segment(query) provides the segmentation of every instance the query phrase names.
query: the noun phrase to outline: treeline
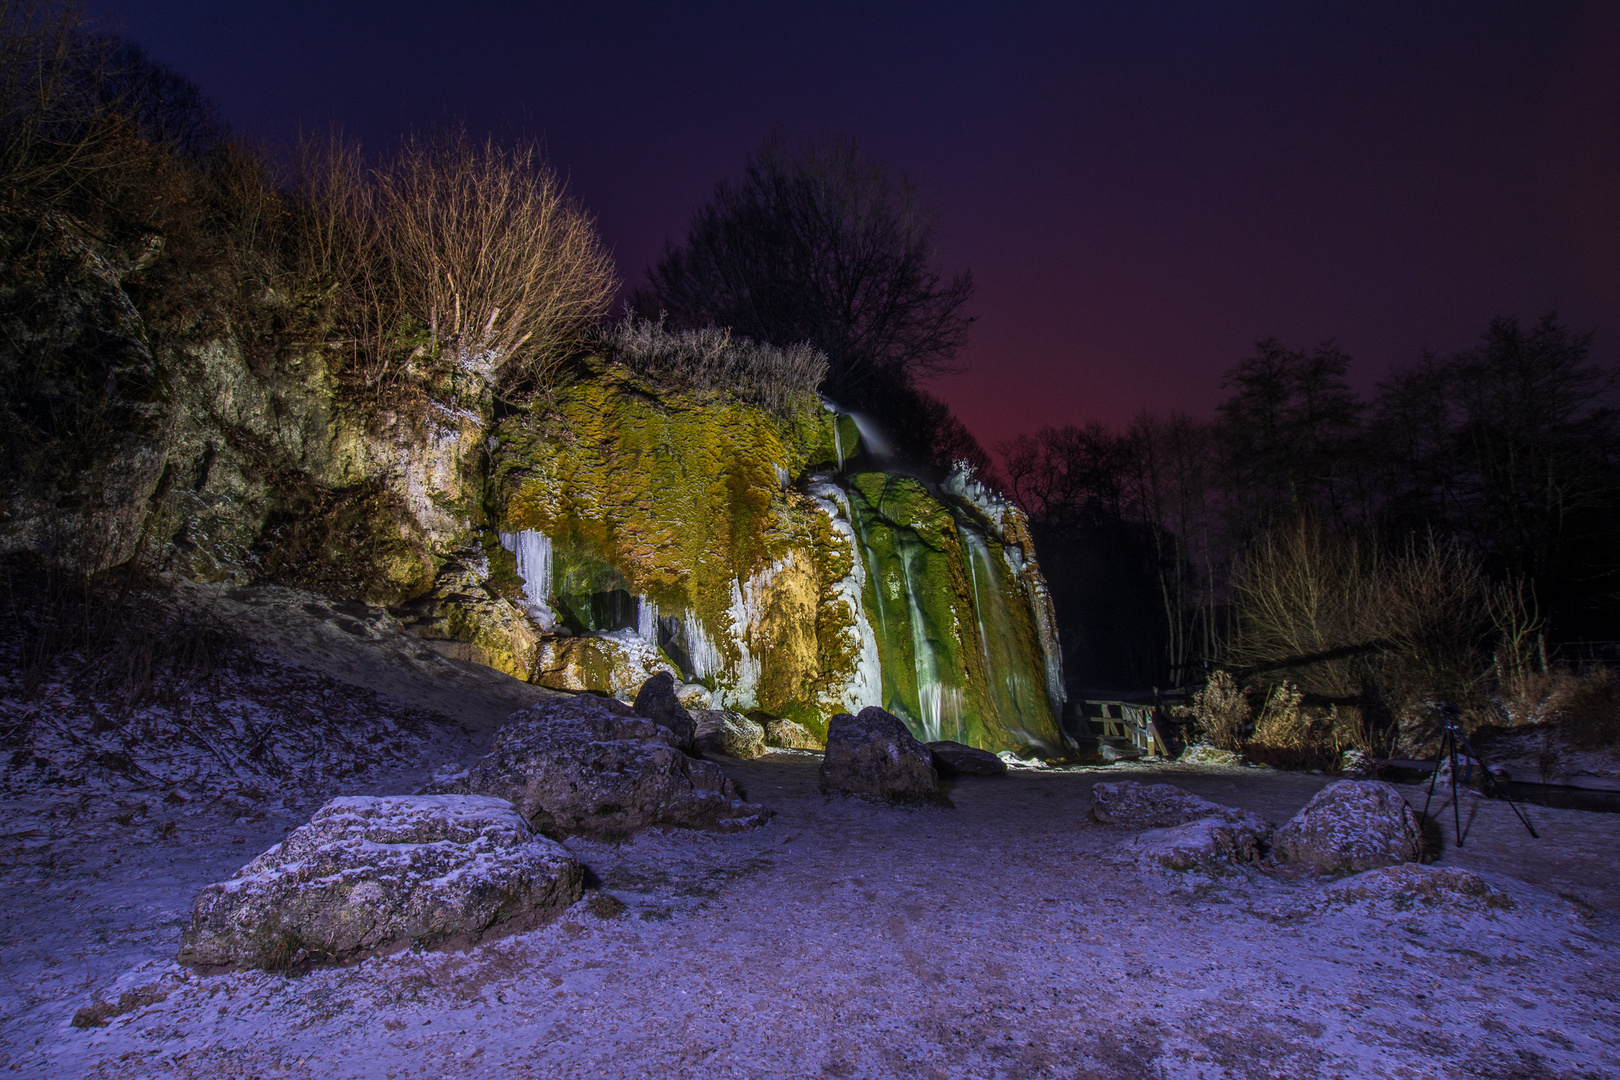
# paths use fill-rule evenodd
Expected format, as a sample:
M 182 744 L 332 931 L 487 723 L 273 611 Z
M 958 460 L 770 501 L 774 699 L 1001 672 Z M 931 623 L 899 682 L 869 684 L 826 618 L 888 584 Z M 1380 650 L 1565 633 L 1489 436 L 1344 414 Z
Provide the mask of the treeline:
M 1614 405 L 1614 377 L 1590 358 L 1591 335 L 1574 333 L 1549 314 L 1529 327 L 1510 317 L 1493 321 L 1475 346 L 1449 356 L 1429 354 L 1390 375 L 1370 401 L 1359 398 L 1345 381 L 1350 358 L 1330 343 L 1302 350 L 1268 339 L 1224 377 L 1228 395 L 1211 421 L 1143 412 L 1122 432 L 1096 425 L 1049 427 L 1002 444 L 1005 488 L 1029 511 L 1058 606 L 1071 671 L 1081 686 L 1166 686 L 1196 681 L 1216 665 L 1297 682 L 1320 701 L 1394 708 L 1425 695 L 1464 696 L 1494 668 L 1544 664 L 1545 651 L 1572 642 L 1620 638 L 1620 433 Z

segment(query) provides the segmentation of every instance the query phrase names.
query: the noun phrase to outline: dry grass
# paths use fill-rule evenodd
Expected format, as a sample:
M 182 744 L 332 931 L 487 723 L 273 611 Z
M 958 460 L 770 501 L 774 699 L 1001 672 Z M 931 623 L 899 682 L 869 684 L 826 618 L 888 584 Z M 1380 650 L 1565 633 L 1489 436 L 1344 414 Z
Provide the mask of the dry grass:
M 1522 673 L 1504 680 L 1500 698 L 1501 709 L 1510 726 L 1541 725 L 1556 726 L 1569 746 L 1584 749 L 1620 746 L 1620 675 L 1609 669 L 1600 668 L 1585 671 L 1555 670 Z
M 679 389 L 703 392 L 724 392 L 784 415 L 814 396 L 828 368 L 826 357 L 806 343 L 784 348 L 756 342 L 719 327 L 677 331 L 666 328 L 663 321 L 638 318 L 633 313 L 598 335 L 597 345 L 611 357 L 656 382 Z
M 1218 748 L 1234 752 L 1242 750 L 1253 715 L 1247 696 L 1229 672 L 1217 670 L 1203 689 L 1195 693 L 1190 711 L 1205 741 Z

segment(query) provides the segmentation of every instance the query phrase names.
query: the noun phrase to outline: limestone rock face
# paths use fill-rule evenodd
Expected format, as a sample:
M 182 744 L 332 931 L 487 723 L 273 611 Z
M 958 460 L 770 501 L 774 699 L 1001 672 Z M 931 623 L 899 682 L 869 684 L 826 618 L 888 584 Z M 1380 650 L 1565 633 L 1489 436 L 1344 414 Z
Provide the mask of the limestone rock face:
M 1252 815 L 1233 821 L 1214 816 L 1201 818 L 1173 827 L 1150 830 L 1120 845 L 1110 856 L 1112 860 L 1132 863 L 1140 868 L 1217 873 L 1228 870 L 1235 864 L 1258 862 L 1271 831 L 1268 824 Z
M 574 692 L 590 691 L 628 695 L 644 684 L 651 675 L 668 668 L 669 662 L 658 650 L 631 632 L 619 631 L 567 637 L 549 637 L 541 640 L 534 650 L 532 681 L 552 689 Z
M 765 744 L 772 748 L 822 750 L 825 744 L 813 735 L 808 729 L 794 721 L 785 719 L 773 719 L 764 723 L 763 727 Z
M 1324 873 L 1349 873 L 1417 861 L 1422 853 L 1421 830 L 1415 814 L 1391 785 L 1377 781 L 1342 780 L 1320 790 L 1300 812 L 1275 833 L 1273 854 L 1279 861 L 1302 864 Z
M 863 709 L 858 716 L 839 714 L 829 724 L 826 750 L 820 774 L 820 787 L 823 792 L 850 795 L 887 803 L 939 803 L 938 779 L 928 748 L 912 736 L 904 723 L 890 713 L 874 706 Z
M 766 752 L 763 727 L 754 721 L 729 710 L 698 710 L 692 714 L 696 724 L 695 744 L 705 757 L 721 756 L 745 760 L 760 756 Z
M 254 859 L 228 881 L 208 886 L 197 898 L 178 960 L 192 966 L 284 967 L 307 963 L 334 962 L 406 944 L 432 945 L 451 940 L 474 940 L 492 931 L 524 928 L 580 899 L 584 873 L 566 849 L 534 833 L 510 803 L 498 798 L 463 796 L 356 796 L 333 799 L 279 844 Z
M 697 727 L 695 720 L 677 698 L 673 676 L 665 670 L 654 674 L 644 682 L 636 696 L 633 707 L 635 715 L 645 717 L 671 730 L 676 738 L 675 745 L 687 752 L 694 750 Z
M 927 743 L 936 772 L 943 776 L 1004 776 L 1007 772 L 1007 764 L 1000 758 L 990 752 L 951 741 L 945 740 Z
M 494 750 L 440 788 L 508 799 L 534 827 L 561 833 L 613 838 L 651 827 L 678 827 L 735 832 L 763 824 L 774 812 L 742 800 L 735 786 L 715 764 L 691 759 L 678 748 L 675 733 L 654 721 L 633 715 L 622 702 L 591 696 L 545 700 L 521 711 L 496 735 Z
M 1216 803 L 1169 784 L 1146 785 L 1133 781 L 1095 784 L 1092 793 L 1092 814 L 1100 823 L 1155 828 L 1173 827 L 1204 818 L 1215 818 L 1235 824 L 1243 824 L 1269 836 L 1271 826 L 1256 815 L 1236 808 Z

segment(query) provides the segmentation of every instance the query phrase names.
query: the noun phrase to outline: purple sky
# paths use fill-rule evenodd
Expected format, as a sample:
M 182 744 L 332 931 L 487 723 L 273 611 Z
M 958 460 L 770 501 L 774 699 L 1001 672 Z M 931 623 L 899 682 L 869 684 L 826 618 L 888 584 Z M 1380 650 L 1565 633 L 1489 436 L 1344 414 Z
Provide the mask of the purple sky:
M 635 281 L 721 177 L 738 174 L 745 155 L 775 128 L 794 138 L 842 130 L 917 182 L 940 215 L 945 269 L 972 268 L 978 283 L 969 371 L 935 385 L 987 445 L 1048 422 L 1123 421 L 1141 407 L 1207 412 L 1221 396 L 1220 374 L 1266 335 L 1300 346 L 1334 337 L 1356 360 L 1351 377 L 1364 390 L 1426 345 L 1445 352 L 1470 345 L 1493 315 L 1559 312 L 1575 330 L 1595 330 L 1597 358 L 1613 367 L 1620 352 L 1620 8 L 1607 2 L 1112 3 L 1080 4 L 572 4 L 150 0 L 93 0 L 88 11 L 199 83 L 234 124 L 275 144 L 334 121 L 375 145 L 446 119 L 465 119 L 473 130 L 543 137 L 552 161 L 595 214 L 627 280 Z

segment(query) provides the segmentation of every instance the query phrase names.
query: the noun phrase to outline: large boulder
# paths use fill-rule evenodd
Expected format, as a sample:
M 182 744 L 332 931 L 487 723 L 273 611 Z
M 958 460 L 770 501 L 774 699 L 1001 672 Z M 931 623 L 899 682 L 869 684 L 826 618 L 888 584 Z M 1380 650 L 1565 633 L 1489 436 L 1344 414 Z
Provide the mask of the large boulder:
M 763 722 L 764 740 L 767 746 L 776 748 L 818 750 L 824 749 L 824 743 L 803 725 L 789 719 L 771 719 Z
M 1204 818 L 1216 818 L 1230 823 L 1241 824 L 1263 835 L 1270 835 L 1271 825 L 1255 814 L 1211 801 L 1169 784 L 1143 784 L 1133 781 L 1098 783 L 1092 788 L 1092 815 L 1100 823 L 1152 828 L 1174 827 Z
M 1391 785 L 1377 781 L 1341 780 L 1322 789 L 1273 838 L 1273 856 L 1281 862 L 1304 865 L 1324 873 L 1351 873 L 1420 860 L 1423 847 L 1420 825 L 1414 812 Z
M 943 802 L 929 749 L 911 735 L 902 720 L 875 706 L 863 709 L 857 716 L 837 714 L 829 724 L 826 749 L 820 773 L 820 787 L 823 793 L 848 795 L 886 803 L 923 804 Z
M 677 697 L 675 680 L 669 672 L 661 671 L 654 674 L 643 683 L 634 701 L 632 708 L 635 715 L 647 718 L 669 729 L 675 734 L 677 747 L 688 753 L 695 751 L 696 722 Z
M 731 710 L 717 709 L 713 710 L 699 710 L 692 712 L 696 727 L 695 742 L 698 750 L 706 757 L 720 756 L 746 760 L 766 754 L 763 726 Z
M 631 714 L 630 708 L 615 700 L 587 695 L 541 701 L 517 713 L 497 734 L 493 751 L 437 788 L 509 799 L 536 828 L 552 832 L 614 838 L 651 826 L 736 831 L 763 824 L 774 812 L 743 801 L 734 784 L 713 764 L 690 758 L 678 748 L 677 736 L 663 725 Z
M 935 769 L 941 776 L 1004 776 L 1007 772 L 1006 762 L 992 752 L 947 740 L 926 743 Z
M 1235 864 L 1258 862 L 1271 831 L 1268 824 L 1253 815 L 1245 815 L 1236 820 L 1227 820 L 1219 816 L 1204 817 L 1173 827 L 1149 830 L 1118 846 L 1111 855 L 1113 861 L 1128 862 L 1140 868 L 1217 873 L 1229 870 Z
M 335 799 L 320 808 L 305 825 L 243 867 L 232 879 L 206 887 L 196 900 L 177 960 L 198 968 L 239 967 L 284 968 L 349 959 L 398 947 L 475 941 L 493 932 L 526 929 L 581 898 L 584 872 L 564 848 L 536 834 L 510 803 L 497 797 L 449 796 L 354 796 Z

